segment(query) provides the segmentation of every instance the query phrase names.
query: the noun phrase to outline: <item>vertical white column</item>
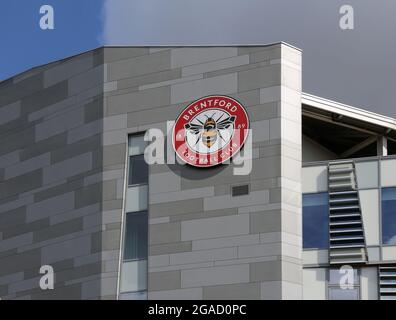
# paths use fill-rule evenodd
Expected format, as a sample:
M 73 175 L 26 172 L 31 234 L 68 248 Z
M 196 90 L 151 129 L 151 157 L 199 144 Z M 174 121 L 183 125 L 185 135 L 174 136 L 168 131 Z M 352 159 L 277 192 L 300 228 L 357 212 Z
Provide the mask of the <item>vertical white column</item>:
M 300 50 L 291 47 L 283 43 L 281 55 L 281 94 L 280 109 L 281 127 L 281 177 L 282 207 L 281 212 L 282 256 L 282 299 L 302 299 L 302 196 L 301 180 L 302 162 L 302 132 L 301 109 L 302 73 L 302 55 Z
M 387 138 L 384 136 L 379 136 L 377 140 L 377 156 L 386 156 L 388 155 Z

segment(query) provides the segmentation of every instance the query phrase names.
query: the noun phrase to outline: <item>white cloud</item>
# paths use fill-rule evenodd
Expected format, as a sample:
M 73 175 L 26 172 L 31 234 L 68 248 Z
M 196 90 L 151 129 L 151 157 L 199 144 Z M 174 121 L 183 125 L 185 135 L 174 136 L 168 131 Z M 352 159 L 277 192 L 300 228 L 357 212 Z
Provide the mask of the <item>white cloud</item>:
M 390 245 L 396 245 L 396 236 L 394 236 L 388 240 L 387 244 Z

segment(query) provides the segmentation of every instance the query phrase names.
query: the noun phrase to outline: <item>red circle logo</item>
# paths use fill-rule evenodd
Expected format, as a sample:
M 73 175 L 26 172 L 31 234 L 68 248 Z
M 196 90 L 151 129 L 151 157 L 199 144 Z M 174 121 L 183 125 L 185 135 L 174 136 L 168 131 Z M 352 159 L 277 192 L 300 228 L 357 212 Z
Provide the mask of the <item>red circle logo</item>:
M 245 109 L 239 102 L 232 98 L 225 96 L 216 96 L 205 97 L 195 101 L 186 107 L 181 113 L 177 119 L 173 128 L 172 140 L 174 149 L 179 158 L 190 165 L 200 167 L 210 167 L 223 163 L 237 153 L 246 141 L 249 130 L 249 120 Z

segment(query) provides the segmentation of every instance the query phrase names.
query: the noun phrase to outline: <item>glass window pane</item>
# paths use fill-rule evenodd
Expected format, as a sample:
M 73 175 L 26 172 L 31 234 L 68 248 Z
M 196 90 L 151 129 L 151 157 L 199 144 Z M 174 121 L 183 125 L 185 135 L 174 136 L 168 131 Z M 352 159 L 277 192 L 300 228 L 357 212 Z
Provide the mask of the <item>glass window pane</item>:
M 148 186 L 146 185 L 137 185 L 139 186 L 128 187 L 127 191 L 126 200 L 126 212 L 135 212 L 140 211 L 147 210 L 148 202 L 147 196 L 148 194 Z
M 341 268 L 339 269 L 330 269 L 329 284 L 334 285 L 340 285 L 340 281 L 342 277 L 343 279 L 343 284 L 358 285 L 359 285 L 359 282 L 358 271 L 359 270 L 350 268 L 348 271 L 347 268 Z M 353 272 L 353 278 L 351 282 L 346 282 L 346 278 L 345 278 L 348 272 Z
M 329 288 L 329 300 L 358 300 L 359 298 L 359 288 L 349 289 Z
M 133 135 L 129 137 L 129 156 L 143 154 L 147 143 L 148 142 L 144 141 L 144 135 Z
M 148 165 L 145 160 L 143 155 L 140 155 L 136 156 L 132 156 L 130 157 L 129 166 L 129 176 L 128 185 L 142 184 L 146 184 L 148 181 Z
M 127 213 L 126 218 L 126 227 L 124 245 L 124 260 L 130 260 L 147 259 L 148 244 L 148 222 L 147 211 L 135 213 Z
M 141 291 L 139 292 L 132 292 L 120 293 L 119 298 L 119 300 L 146 300 L 148 299 L 147 295 L 147 291 Z
M 328 193 L 318 193 L 316 194 L 303 194 L 303 248 L 314 248 L 323 249 L 328 248 Z
M 382 191 L 382 238 L 383 244 L 396 245 L 396 188 L 383 188 Z
M 147 260 L 140 260 L 134 261 L 123 262 L 122 267 L 122 273 L 120 291 L 123 292 L 133 292 L 147 290 Z M 134 297 L 134 300 L 138 298 Z

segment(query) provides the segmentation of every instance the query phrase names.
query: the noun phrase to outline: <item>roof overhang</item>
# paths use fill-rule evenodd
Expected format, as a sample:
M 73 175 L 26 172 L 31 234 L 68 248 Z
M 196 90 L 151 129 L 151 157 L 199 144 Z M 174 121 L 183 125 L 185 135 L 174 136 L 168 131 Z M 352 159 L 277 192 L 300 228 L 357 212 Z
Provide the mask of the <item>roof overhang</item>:
M 390 140 L 396 141 L 396 119 L 358 108 L 305 93 L 302 93 L 302 114 L 305 116 L 347 127 L 371 134 L 387 136 Z
M 372 156 L 396 154 L 396 119 L 369 111 L 344 104 L 319 97 L 306 93 L 302 93 L 302 131 L 306 139 L 310 139 L 313 143 L 318 143 L 323 150 L 331 151 L 332 155 L 325 155 L 337 159 L 356 158 Z

